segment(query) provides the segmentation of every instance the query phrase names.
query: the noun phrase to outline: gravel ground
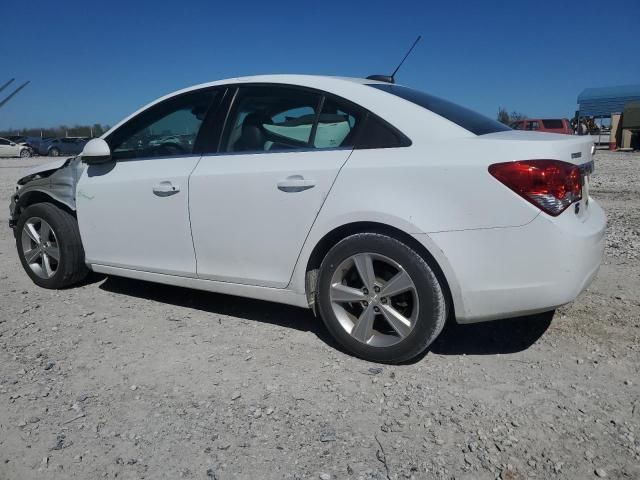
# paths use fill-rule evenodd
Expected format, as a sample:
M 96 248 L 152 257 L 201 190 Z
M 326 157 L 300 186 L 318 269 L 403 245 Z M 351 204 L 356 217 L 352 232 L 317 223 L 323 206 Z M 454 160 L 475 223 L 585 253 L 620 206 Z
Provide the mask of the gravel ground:
M 640 478 L 640 256 L 640 154 L 597 152 L 592 194 L 605 208 L 610 219 L 605 261 L 594 284 L 572 304 L 546 315 L 467 326 L 450 325 L 425 357 L 409 364 L 391 367 L 364 362 L 340 352 L 327 336 L 321 323 L 305 310 L 269 303 L 115 278 L 93 277 L 82 287 L 52 292 L 34 287 L 20 267 L 5 212 L 0 220 L 0 479 L 58 478 L 333 479 L 525 479 Z M 0 159 L 0 198 L 7 199 L 23 169 L 44 159 Z

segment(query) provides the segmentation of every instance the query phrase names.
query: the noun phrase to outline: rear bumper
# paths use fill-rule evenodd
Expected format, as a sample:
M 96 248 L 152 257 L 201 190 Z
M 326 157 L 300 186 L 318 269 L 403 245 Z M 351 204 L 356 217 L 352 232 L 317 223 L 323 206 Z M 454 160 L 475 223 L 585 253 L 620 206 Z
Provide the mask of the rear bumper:
M 541 213 L 529 224 L 520 227 L 488 229 L 435 233 L 429 234 L 430 240 L 441 250 L 435 259 L 446 264 L 442 267 L 451 289 L 457 321 L 462 324 L 525 315 L 550 310 L 574 300 L 594 279 L 601 263 L 604 247 L 606 217 L 602 208 L 590 198 L 589 215 L 581 219 L 576 216 L 571 208 L 555 219 Z M 426 246 L 425 235 L 414 236 Z

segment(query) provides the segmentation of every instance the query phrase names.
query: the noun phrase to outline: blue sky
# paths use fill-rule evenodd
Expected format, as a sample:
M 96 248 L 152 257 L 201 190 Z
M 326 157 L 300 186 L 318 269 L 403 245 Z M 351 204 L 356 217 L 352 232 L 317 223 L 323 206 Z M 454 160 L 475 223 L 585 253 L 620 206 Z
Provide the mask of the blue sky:
M 390 73 L 418 33 L 424 37 L 397 77 L 398 82 L 438 95 L 494 117 L 500 105 L 533 116 L 572 116 L 579 92 L 587 87 L 640 83 L 639 40 L 640 0 L 620 0 L 613 6 L 601 1 L 438 1 L 307 1 L 233 2 L 193 1 L 171 2 L 153 1 L 103 2 L 100 8 L 92 7 L 95 2 L 71 0 L 63 2 L 41 1 L 14 2 L 10 8 L 13 21 L 4 21 L 0 35 L 0 53 L 3 60 L 0 84 L 12 77 L 33 82 L 0 111 L 0 129 L 94 122 L 112 124 L 156 97 L 185 86 L 221 78 L 260 73 L 305 73 L 362 76 L 374 73 Z

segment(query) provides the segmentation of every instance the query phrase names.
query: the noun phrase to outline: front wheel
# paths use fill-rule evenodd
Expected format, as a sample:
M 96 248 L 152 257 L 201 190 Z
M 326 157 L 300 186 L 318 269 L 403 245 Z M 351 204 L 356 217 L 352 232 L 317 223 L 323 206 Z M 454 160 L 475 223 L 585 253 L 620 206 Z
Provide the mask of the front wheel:
M 59 149 L 55 148 L 51 148 L 49 151 L 49 156 L 56 157 L 57 157 L 61 154 L 60 153 Z
M 389 236 L 371 233 L 361 233 L 345 238 L 332 248 L 323 261 L 319 271 L 317 298 L 322 319 L 333 337 L 348 351 L 366 360 L 387 363 L 398 363 L 412 359 L 422 353 L 435 339 L 443 329 L 447 314 L 446 302 L 442 287 L 431 267 L 418 253 L 403 243 Z
M 31 150 L 28 148 L 24 148 L 20 150 L 20 157 L 24 158 L 31 157 L 32 155 Z
M 89 271 L 84 262 L 84 252 L 76 219 L 69 213 L 49 203 L 40 203 L 29 206 L 21 213 L 16 228 L 16 240 L 17 248 L 23 268 L 35 284 L 43 288 L 56 289 L 67 287 L 84 279 Z

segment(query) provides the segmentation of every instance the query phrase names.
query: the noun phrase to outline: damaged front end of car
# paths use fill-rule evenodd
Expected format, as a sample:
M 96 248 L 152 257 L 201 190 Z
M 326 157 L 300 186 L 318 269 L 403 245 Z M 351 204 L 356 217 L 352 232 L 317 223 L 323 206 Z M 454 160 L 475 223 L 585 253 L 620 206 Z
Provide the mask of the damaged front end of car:
M 79 157 L 72 157 L 45 164 L 34 168 L 18 180 L 15 193 L 11 196 L 9 226 L 14 229 L 21 213 L 26 207 L 35 203 L 46 202 L 51 202 L 74 213 L 76 209 L 76 186 L 82 173 L 84 166 Z

